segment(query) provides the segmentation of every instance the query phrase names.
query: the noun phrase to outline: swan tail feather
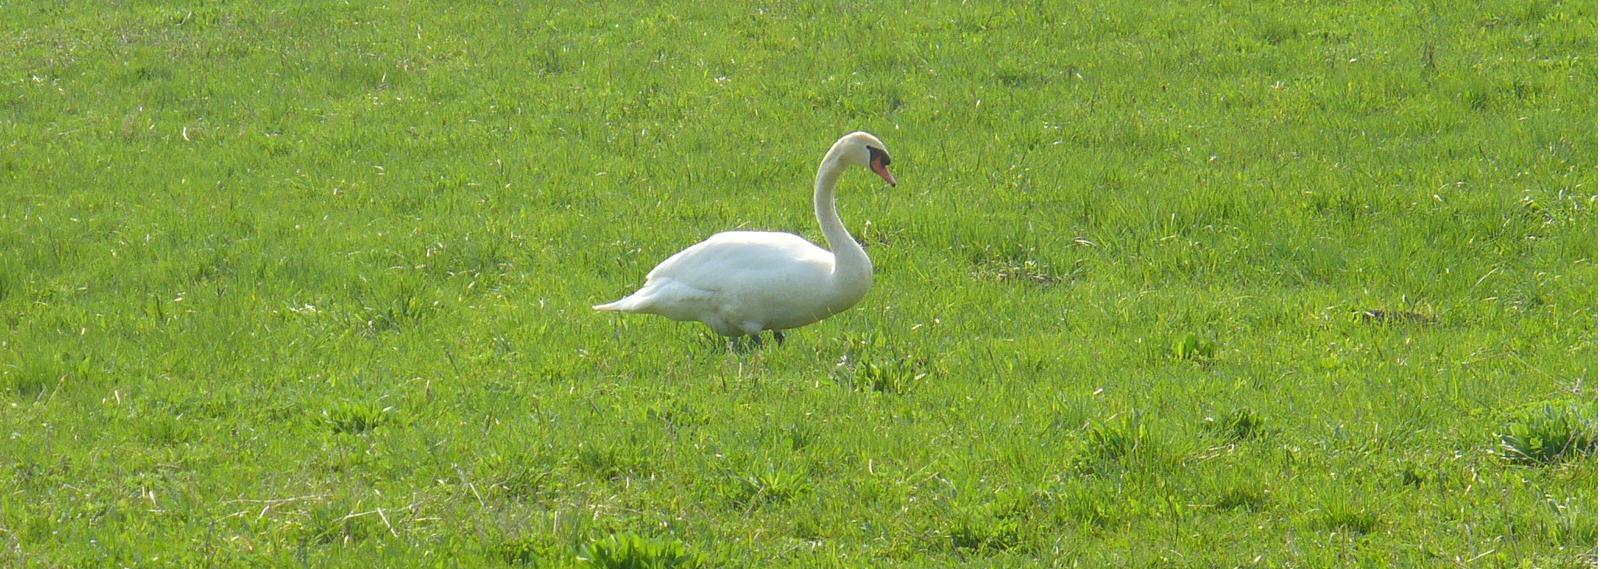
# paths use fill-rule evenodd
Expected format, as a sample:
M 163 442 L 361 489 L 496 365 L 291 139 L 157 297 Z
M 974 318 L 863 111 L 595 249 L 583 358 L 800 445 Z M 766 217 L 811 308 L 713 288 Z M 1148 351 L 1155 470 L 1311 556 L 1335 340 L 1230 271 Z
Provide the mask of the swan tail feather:
M 595 305 L 591 307 L 595 310 L 605 312 L 627 312 L 632 310 L 637 303 L 633 297 L 627 297 L 610 303 Z

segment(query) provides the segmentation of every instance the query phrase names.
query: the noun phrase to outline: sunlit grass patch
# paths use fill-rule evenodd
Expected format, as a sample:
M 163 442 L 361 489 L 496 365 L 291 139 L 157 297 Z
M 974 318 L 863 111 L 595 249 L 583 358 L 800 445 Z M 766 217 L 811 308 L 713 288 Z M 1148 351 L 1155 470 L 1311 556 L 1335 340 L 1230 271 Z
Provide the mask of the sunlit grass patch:
M 0 567 L 176 566 L 877 567 L 1590 566 L 1594 557 L 1596 320 L 1595 5 L 1491 0 L 1483 3 L 932 3 L 433 3 L 12 3 L 0 12 L 0 258 Z M 874 284 L 859 304 L 775 342 L 730 344 L 697 323 L 598 316 L 589 307 L 631 290 L 657 260 L 722 230 L 782 230 L 821 243 L 812 208 L 813 175 L 829 142 L 854 129 L 877 134 L 894 153 L 897 188 L 856 170 L 839 179 L 838 210 L 874 262 Z

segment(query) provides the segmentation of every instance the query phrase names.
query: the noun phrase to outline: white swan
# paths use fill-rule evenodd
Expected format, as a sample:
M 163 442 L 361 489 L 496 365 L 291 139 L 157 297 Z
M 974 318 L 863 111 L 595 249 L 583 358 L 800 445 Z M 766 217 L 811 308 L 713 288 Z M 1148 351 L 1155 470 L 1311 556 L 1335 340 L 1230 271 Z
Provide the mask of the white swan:
M 759 335 L 762 330 L 772 330 L 776 341 L 783 342 L 782 331 L 814 323 L 855 305 L 866 294 L 872 283 L 872 264 L 864 251 L 845 229 L 834 206 L 836 180 L 850 166 L 866 166 L 894 187 L 896 182 L 888 167 L 891 160 L 884 144 L 871 134 L 856 131 L 839 138 L 822 160 L 815 183 L 814 210 L 832 253 L 792 233 L 737 231 L 719 233 L 664 260 L 647 275 L 644 286 L 624 299 L 592 307 L 596 310 L 654 314 L 681 321 L 701 321 L 722 336 Z

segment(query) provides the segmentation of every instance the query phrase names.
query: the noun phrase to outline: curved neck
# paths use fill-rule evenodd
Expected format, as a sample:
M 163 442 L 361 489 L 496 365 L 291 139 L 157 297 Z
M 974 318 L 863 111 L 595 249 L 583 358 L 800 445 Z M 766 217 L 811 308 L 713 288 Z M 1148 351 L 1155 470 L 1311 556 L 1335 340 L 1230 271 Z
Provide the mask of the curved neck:
M 845 228 L 837 212 L 834 196 L 836 184 L 845 167 L 839 160 L 839 148 L 835 147 L 826 155 L 819 168 L 815 184 L 814 203 L 815 213 L 824 235 L 835 257 L 834 275 L 836 279 L 844 279 L 869 285 L 872 277 L 871 262 L 862 248 Z

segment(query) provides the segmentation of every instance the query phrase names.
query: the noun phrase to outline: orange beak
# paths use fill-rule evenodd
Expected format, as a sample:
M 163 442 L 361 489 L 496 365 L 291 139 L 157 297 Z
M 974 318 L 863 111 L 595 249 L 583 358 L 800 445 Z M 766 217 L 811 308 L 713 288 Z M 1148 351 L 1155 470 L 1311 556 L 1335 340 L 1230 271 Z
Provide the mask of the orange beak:
M 870 163 L 870 169 L 877 174 L 893 187 L 896 186 L 896 180 L 886 164 L 883 163 L 883 160 L 875 157 Z

